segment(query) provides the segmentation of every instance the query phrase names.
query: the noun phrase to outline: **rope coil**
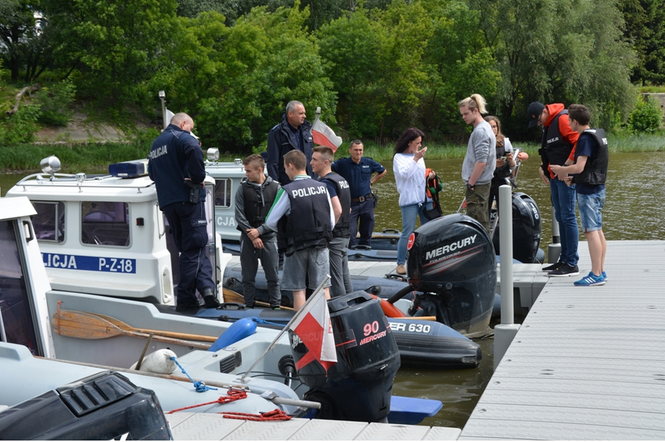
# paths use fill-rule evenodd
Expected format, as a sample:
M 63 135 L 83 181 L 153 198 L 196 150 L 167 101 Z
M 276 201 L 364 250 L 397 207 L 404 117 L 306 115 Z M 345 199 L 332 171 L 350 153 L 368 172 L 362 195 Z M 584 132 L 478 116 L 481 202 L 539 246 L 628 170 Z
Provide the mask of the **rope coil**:
M 239 412 L 220 412 L 224 418 L 233 419 L 247 420 L 254 421 L 283 421 L 290 420 L 292 417 L 285 412 L 279 409 L 276 409 L 271 411 L 258 414 L 247 413 Z

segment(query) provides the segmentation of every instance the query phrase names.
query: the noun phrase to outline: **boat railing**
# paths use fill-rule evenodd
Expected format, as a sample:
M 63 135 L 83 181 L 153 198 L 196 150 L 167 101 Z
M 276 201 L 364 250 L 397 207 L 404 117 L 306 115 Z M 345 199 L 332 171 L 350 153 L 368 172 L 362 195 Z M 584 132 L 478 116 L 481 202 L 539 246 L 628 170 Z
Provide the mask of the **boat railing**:
M 89 186 L 97 188 L 101 187 L 111 189 L 130 189 L 135 188 L 139 194 L 144 189 L 154 186 L 152 179 L 142 183 L 124 184 L 113 184 L 123 180 L 111 175 L 87 176 L 81 173 L 77 174 L 63 174 L 55 173 L 52 180 L 51 175 L 42 173 L 36 173 L 25 177 L 16 183 L 16 187 L 26 187 L 47 185 L 56 187 L 60 186 L 65 187 L 71 187 L 75 185 L 80 188 Z M 106 180 L 114 180 L 110 182 L 106 182 Z

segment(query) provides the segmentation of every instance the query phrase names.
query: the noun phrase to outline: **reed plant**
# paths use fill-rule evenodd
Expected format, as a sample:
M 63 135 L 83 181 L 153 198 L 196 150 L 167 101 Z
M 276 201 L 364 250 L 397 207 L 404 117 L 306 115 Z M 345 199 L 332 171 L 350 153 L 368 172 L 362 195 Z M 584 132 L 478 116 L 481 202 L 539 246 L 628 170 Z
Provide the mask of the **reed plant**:
M 105 170 L 111 163 L 146 158 L 151 146 L 151 140 L 141 140 L 128 143 L 111 143 L 55 144 L 48 145 L 32 144 L 22 144 L 10 147 L 0 147 L 0 171 L 6 172 L 17 171 L 38 171 L 40 160 L 53 154 L 61 160 L 63 173 L 88 172 Z M 635 134 L 624 130 L 608 133 L 610 152 L 642 152 L 665 151 L 665 129 L 651 134 Z M 427 159 L 463 158 L 466 152 L 467 145 L 428 142 Z M 381 145 L 368 141 L 365 145 L 364 156 L 372 158 L 380 162 L 392 160 L 394 145 Z M 513 146 L 527 152 L 531 156 L 538 155 L 539 143 L 513 141 Z M 241 153 L 227 153 L 222 155 L 219 161 L 232 161 L 236 158 L 242 158 L 247 155 Z M 348 142 L 344 142 L 337 151 L 336 158 L 348 156 Z

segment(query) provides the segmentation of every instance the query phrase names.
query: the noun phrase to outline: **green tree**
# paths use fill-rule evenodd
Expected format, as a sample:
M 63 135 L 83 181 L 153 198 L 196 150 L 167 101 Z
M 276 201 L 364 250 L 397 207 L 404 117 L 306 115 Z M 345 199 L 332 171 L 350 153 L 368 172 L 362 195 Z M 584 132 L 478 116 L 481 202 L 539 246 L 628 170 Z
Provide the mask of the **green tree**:
M 606 126 L 612 122 L 612 117 L 618 113 L 626 114 L 632 104 L 633 88 L 630 83 L 628 73 L 634 61 L 634 54 L 622 36 L 623 19 L 615 0 L 596 2 L 592 0 L 543 0 L 536 2 L 525 0 L 493 0 L 487 1 L 469 0 L 482 15 L 481 25 L 488 45 L 495 54 L 502 77 L 495 104 L 506 122 L 514 117 L 517 124 L 512 130 L 525 130 L 523 113 L 530 101 L 557 102 L 582 102 L 590 106 L 593 112 Z
M 632 45 L 638 56 L 638 61 L 631 71 L 631 81 L 643 84 L 653 84 L 660 85 L 665 84 L 665 0 L 621 0 L 619 4 L 626 24 L 624 34 L 627 39 Z
M 427 74 L 423 68 L 422 57 L 432 32 L 431 22 L 427 17 L 426 12 L 419 2 L 407 4 L 402 0 L 394 0 L 386 10 L 366 10 L 358 7 L 349 17 L 342 17 L 322 27 L 318 33 L 327 71 L 340 95 L 340 118 L 352 136 L 361 136 L 367 138 L 394 138 L 404 129 L 419 122 L 419 105 L 424 93 Z
M 0 58 L 9 70 L 13 84 L 18 82 L 23 71 L 23 82 L 28 83 L 34 81 L 44 69 L 43 63 L 47 57 L 48 48 L 43 30 L 47 22 L 34 13 L 39 10 L 39 1 L 21 0 L 0 0 Z
M 93 0 L 43 0 L 43 9 L 51 27 L 57 29 L 57 35 L 53 36 L 58 49 L 54 57 L 58 62 L 58 66 L 73 74 L 79 94 L 112 104 L 122 103 L 127 104 L 137 101 L 137 84 L 153 75 L 158 68 L 157 59 L 170 40 L 174 25 L 176 4 L 175 0 L 111 0 L 100 2 Z
M 224 17 L 215 12 L 203 13 L 193 20 L 186 19 L 183 29 L 171 54 L 179 63 L 165 67 L 147 86 L 148 90 L 164 89 L 170 97 L 170 107 L 175 111 L 187 111 L 195 120 L 197 134 L 202 135 L 208 144 L 217 145 L 227 150 L 248 152 L 266 140 L 269 129 L 280 121 L 287 101 L 296 99 L 304 103 L 311 116 L 317 106 L 323 107 L 325 119 L 334 122 L 335 96 L 330 80 L 325 76 L 316 40 L 303 29 L 308 16 L 308 10 L 299 11 L 296 7 L 289 9 L 281 8 L 272 14 L 261 8 L 256 8 L 248 15 L 239 19 L 233 27 L 226 27 Z
M 466 3 L 454 0 L 449 2 L 431 1 L 424 1 L 428 16 L 433 20 L 434 32 L 428 43 L 424 59 L 429 76 L 426 98 L 421 105 L 424 125 L 433 136 L 437 138 L 454 136 L 457 140 L 462 135 L 466 134 L 468 129 L 460 116 L 457 104 L 460 100 L 474 93 L 479 93 L 488 99 L 494 96 L 500 77 L 492 52 L 486 46 L 482 33 L 478 32 L 480 24 L 480 13 L 470 9 Z

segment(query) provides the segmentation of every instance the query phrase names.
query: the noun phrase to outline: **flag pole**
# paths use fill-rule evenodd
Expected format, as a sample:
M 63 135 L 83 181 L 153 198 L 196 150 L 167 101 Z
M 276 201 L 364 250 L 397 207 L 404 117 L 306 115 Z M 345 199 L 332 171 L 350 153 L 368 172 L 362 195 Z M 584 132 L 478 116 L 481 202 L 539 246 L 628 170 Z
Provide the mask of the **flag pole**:
M 269 351 L 273 349 L 277 342 L 282 336 L 288 330 L 291 325 L 298 317 L 298 311 L 296 313 L 267 348 L 263 353 L 252 365 L 239 380 L 240 383 L 244 383 L 246 378 L 258 363 L 258 362 L 264 358 Z M 327 274 L 324 279 L 305 303 L 300 309 L 299 311 L 303 311 L 308 304 L 323 290 L 324 286 L 331 277 Z

